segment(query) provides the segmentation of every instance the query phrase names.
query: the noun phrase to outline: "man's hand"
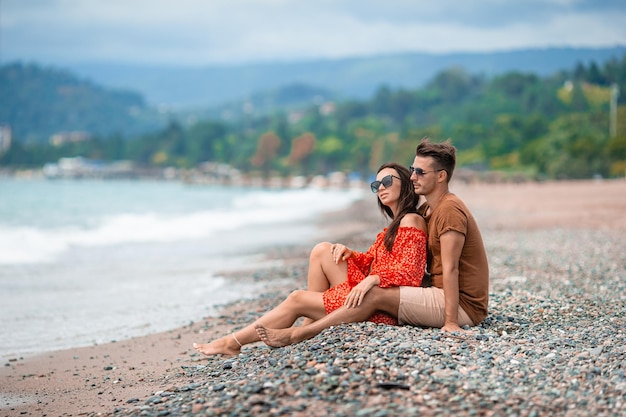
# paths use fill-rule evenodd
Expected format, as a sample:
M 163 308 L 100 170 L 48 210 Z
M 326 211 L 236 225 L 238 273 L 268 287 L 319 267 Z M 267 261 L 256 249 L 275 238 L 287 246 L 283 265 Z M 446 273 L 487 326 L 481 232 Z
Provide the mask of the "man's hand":
M 443 327 L 440 329 L 444 332 L 463 332 L 466 330 L 464 330 L 456 323 L 445 323 Z

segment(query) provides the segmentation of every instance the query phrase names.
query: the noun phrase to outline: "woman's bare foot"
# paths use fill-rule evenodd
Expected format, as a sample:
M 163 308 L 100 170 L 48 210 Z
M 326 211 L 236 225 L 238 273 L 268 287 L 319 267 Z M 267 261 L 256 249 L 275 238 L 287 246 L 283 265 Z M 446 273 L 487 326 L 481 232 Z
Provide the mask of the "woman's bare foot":
M 292 337 L 293 330 L 296 328 L 276 329 L 269 329 L 260 324 L 256 324 L 255 329 L 261 340 L 268 346 L 276 348 L 281 347 L 287 346 L 297 342 L 299 340 L 294 340 Z
M 230 334 L 229 336 L 225 336 L 210 343 L 204 344 L 194 343 L 193 346 L 197 351 L 207 356 L 217 355 L 234 356 L 240 354 L 241 348 L 238 344 L 234 345 L 234 340 Z

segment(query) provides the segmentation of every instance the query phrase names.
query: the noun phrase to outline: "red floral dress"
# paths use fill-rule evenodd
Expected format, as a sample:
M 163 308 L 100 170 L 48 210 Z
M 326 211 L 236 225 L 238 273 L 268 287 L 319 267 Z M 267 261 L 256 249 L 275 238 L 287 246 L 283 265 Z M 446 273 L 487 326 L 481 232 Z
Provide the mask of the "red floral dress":
M 381 288 L 400 286 L 420 286 L 422 281 L 426 266 L 426 251 L 427 237 L 425 232 L 414 227 L 399 227 L 395 239 L 391 252 L 387 251 L 384 243 L 385 229 L 377 235 L 376 239 L 372 246 L 364 253 L 353 251 L 353 255 L 348 260 L 347 280 L 323 292 L 324 309 L 329 313 L 342 306 L 352 288 L 369 275 L 379 275 Z M 377 323 L 396 325 L 398 321 L 393 317 L 385 313 L 379 312 L 372 315 L 368 320 Z

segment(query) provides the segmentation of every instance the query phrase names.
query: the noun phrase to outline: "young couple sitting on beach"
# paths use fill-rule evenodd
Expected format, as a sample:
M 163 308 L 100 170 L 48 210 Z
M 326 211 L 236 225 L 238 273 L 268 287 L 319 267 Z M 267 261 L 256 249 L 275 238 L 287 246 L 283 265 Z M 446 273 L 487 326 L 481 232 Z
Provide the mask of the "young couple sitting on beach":
M 379 207 L 392 221 L 378 236 L 366 253 L 356 252 L 341 244 L 321 243 L 315 246 L 310 255 L 307 290 L 295 290 L 279 305 L 245 328 L 206 344 L 193 344 L 196 350 L 206 355 L 237 355 L 245 344 L 261 341 L 272 347 L 282 347 L 311 338 L 327 328 L 344 323 L 368 321 L 390 324 L 409 324 L 415 326 L 436 327 L 448 332 L 461 331 L 461 326 L 476 326 L 487 316 L 489 275 L 487 259 L 481 235 L 475 220 L 463 202 L 448 190 L 448 186 L 456 164 L 456 148 L 449 143 L 432 143 L 425 137 L 417 147 L 413 165 L 408 169 L 396 163 L 387 163 L 381 166 L 370 189 L 376 193 Z M 431 256 L 428 266 L 433 286 L 421 287 L 427 263 L 427 243 Z M 425 197 L 426 203 L 416 209 L 420 194 Z M 299 317 L 306 317 L 302 326 L 292 326 Z

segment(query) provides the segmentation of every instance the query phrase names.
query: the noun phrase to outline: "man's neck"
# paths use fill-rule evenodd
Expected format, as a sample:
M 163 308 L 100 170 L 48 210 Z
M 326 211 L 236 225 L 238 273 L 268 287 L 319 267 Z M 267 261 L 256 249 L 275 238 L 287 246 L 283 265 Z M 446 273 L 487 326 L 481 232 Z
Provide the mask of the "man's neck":
M 448 185 L 446 184 L 440 187 L 436 188 L 433 192 L 425 196 L 427 202 L 432 212 L 436 207 L 444 196 L 449 193 Z

